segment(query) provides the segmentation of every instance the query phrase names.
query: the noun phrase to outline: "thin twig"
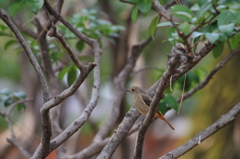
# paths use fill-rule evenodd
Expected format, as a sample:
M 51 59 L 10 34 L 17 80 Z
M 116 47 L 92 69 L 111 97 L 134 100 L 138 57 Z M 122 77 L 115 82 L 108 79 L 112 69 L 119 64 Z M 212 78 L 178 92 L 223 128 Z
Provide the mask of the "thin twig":
M 132 76 L 140 72 L 150 70 L 150 69 L 153 70 L 161 71 L 162 70 L 157 67 L 150 66 L 146 66 L 146 67 L 140 69 L 131 73 L 130 76 Z
M 181 146 L 175 149 L 161 157 L 159 158 L 162 159 L 169 159 L 178 158 L 186 153 L 198 145 L 199 141 L 201 142 L 203 141 L 226 126 L 234 121 L 239 114 L 240 112 L 240 103 L 239 103 L 233 107 L 228 113 L 223 115 L 214 123 L 202 131 L 187 142 Z
M 55 26 L 54 25 L 50 31 L 49 31 L 48 35 L 51 37 L 55 37 L 60 41 L 62 45 L 67 51 L 70 57 L 75 64 L 80 70 L 84 69 L 83 64 L 81 64 L 80 60 L 77 58 L 73 52 L 73 51 L 69 45 L 67 43 L 63 37 L 57 30 Z

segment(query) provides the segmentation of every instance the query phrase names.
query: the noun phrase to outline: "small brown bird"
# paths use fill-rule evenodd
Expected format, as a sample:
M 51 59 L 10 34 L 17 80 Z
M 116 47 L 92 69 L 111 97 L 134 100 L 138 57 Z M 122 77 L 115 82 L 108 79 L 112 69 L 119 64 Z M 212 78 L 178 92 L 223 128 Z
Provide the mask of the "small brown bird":
M 151 98 L 146 92 L 139 87 L 137 86 L 133 86 L 126 90 L 126 91 L 131 93 L 133 100 L 134 105 L 138 110 L 141 114 L 146 115 L 150 108 Z M 163 120 L 164 121 L 174 130 L 175 130 L 171 124 L 166 120 L 160 111 L 156 110 L 155 117 L 156 117 Z

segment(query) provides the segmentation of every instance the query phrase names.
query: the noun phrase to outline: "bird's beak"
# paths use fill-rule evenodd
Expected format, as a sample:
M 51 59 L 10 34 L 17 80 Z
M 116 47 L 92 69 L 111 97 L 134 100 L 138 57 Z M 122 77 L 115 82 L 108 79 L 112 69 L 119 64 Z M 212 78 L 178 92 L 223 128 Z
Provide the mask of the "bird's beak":
M 131 91 L 127 89 L 124 91 L 129 92 Z

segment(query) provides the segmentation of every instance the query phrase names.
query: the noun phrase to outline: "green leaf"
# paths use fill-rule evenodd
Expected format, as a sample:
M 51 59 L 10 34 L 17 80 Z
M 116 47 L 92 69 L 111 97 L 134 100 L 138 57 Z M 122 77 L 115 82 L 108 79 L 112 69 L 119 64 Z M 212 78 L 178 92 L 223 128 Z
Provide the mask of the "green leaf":
M 8 97 L 4 102 L 4 106 L 6 107 L 11 105 L 14 101 L 13 102 L 12 98 Z
M 212 51 L 212 53 L 214 57 L 215 58 L 219 57 L 222 53 L 224 48 L 224 43 L 219 43 Z
M 190 10 L 193 11 L 198 11 L 200 8 L 198 4 L 197 3 L 191 7 Z
M 178 104 L 176 100 L 172 95 L 168 94 L 167 93 L 163 99 L 163 103 L 164 101 L 167 105 L 168 106 L 172 108 L 176 111 L 178 111 Z
M 200 36 L 204 34 L 205 33 L 197 32 L 193 32 L 191 35 L 192 38 L 195 38 Z
M 181 24 L 180 23 L 179 28 L 182 32 L 183 31 L 184 34 L 186 35 L 190 33 L 190 27 L 189 23 L 186 22 Z
M 221 32 L 227 36 L 231 35 L 232 32 L 234 28 L 234 23 L 232 23 L 225 25 L 221 25 L 218 27 Z
M 64 77 L 67 72 L 69 72 L 70 68 L 71 67 L 66 67 L 60 71 L 58 75 L 58 79 L 61 80 L 63 80 Z
M 208 2 L 203 5 L 201 7 L 197 13 L 197 17 L 199 21 L 200 20 L 205 16 L 207 12 L 212 6 L 211 2 Z
M 219 33 L 219 38 L 217 39 L 223 43 L 226 42 L 228 38 L 225 34 L 221 33 Z
M 149 34 L 152 38 L 153 40 L 156 38 L 154 38 L 156 27 L 157 29 L 157 25 L 159 21 L 160 16 L 158 14 L 152 21 L 150 25 L 148 30 Z
M 26 105 L 22 103 L 21 103 L 17 105 L 17 110 L 20 111 L 23 109 L 24 110 L 26 110 Z
M 169 30 L 168 35 L 168 40 L 174 47 L 175 45 L 175 43 L 174 38 L 172 34 L 176 32 L 176 29 L 173 27 Z
M 236 24 L 240 24 L 240 11 L 234 13 L 234 18 L 232 20 L 233 23 Z
M 152 0 L 139 0 L 138 3 L 138 7 L 140 11 L 144 14 L 148 13 L 151 8 L 152 4 Z
M 11 0 L 0 0 L 0 3 L 4 3 L 9 1 Z
M 4 50 L 7 50 L 9 47 L 17 42 L 17 40 L 10 40 L 6 42 L 4 46 Z
M 4 88 L 0 90 L 0 94 L 2 94 L 8 96 L 10 93 L 10 89 L 8 88 Z
M 125 2 L 138 3 L 138 0 L 125 0 Z
M 227 10 L 223 10 L 225 11 L 222 11 L 218 17 L 218 26 L 229 24 L 234 18 L 232 14 L 232 13 Z
M 170 22 L 163 22 L 158 24 L 157 23 L 157 27 L 167 26 L 171 26 L 173 24 Z
M 77 77 L 77 70 L 73 67 L 72 66 L 68 73 L 67 79 L 68 83 L 68 86 L 71 86 L 73 84 Z
M 235 34 L 232 38 L 231 36 L 230 43 L 231 49 L 233 50 L 237 48 L 239 46 L 240 40 L 239 34 Z
M 185 21 L 191 22 L 191 20 L 194 16 L 194 15 L 190 9 L 184 6 L 180 5 L 175 5 L 171 7 L 173 12 L 177 17 Z
M 81 52 L 83 50 L 85 45 L 83 41 L 81 40 L 80 40 L 76 43 L 75 47 L 77 50 Z
M 17 0 L 13 2 L 10 6 L 8 10 L 9 13 L 12 18 L 15 14 L 16 14 L 21 10 L 22 10 L 25 5 L 26 5 L 27 1 L 25 0 Z
M 20 99 L 25 99 L 26 98 L 26 94 L 23 92 L 14 92 L 13 95 L 14 96 Z
M 44 3 L 44 0 L 27 0 L 27 4 L 30 9 L 30 11 L 31 9 L 33 13 L 37 14 L 38 12 L 42 7 Z
M 137 22 L 138 12 L 138 8 L 139 7 L 135 6 L 132 11 L 131 16 L 132 21 L 135 23 Z
M 206 33 L 206 35 L 205 33 L 206 37 L 209 41 L 209 42 L 213 44 L 217 39 L 218 41 L 219 35 L 220 34 L 212 33 Z
M 164 115 L 167 111 L 167 107 L 166 106 L 167 104 L 165 102 L 161 101 L 160 102 L 158 105 L 158 110 Z

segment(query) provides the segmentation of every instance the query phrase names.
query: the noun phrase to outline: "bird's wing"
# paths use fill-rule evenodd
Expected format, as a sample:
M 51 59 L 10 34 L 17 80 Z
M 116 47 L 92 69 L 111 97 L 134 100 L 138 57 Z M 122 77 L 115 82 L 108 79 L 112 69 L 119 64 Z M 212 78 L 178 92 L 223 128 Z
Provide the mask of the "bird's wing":
M 151 99 L 149 95 L 147 94 L 141 94 L 141 96 L 143 100 L 146 105 L 150 106 L 151 102 Z

